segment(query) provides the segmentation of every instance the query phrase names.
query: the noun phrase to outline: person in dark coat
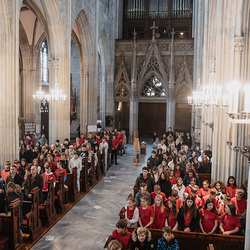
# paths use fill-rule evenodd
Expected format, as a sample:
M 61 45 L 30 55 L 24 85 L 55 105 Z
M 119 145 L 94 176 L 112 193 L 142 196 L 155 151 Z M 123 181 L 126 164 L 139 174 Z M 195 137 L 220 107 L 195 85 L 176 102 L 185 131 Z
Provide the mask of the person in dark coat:
M 151 233 L 147 228 L 143 227 L 138 227 L 140 228 L 135 229 L 132 234 L 131 249 L 132 250 L 146 250 L 155 249 L 153 244 L 152 239 Z
M 169 174 L 167 170 L 163 171 L 160 175 L 159 181 L 159 185 L 161 189 L 161 193 L 162 191 L 166 196 L 167 199 L 170 195 L 171 197 L 171 190 L 172 192 L 171 186 L 171 182 L 169 180 Z
M 159 164 L 159 160 L 156 155 L 156 151 L 154 149 L 151 153 L 151 155 L 148 159 L 147 161 L 149 164 L 149 170 L 153 170 L 151 169 L 155 166 L 158 166 Z
M 14 159 L 14 165 L 15 165 L 17 170 L 17 174 L 19 174 L 23 179 L 25 174 L 25 173 L 24 169 L 20 166 L 20 161 L 16 159 L 15 161 Z
M 23 221 L 22 207 L 23 205 L 23 193 L 21 187 L 12 182 L 9 182 L 7 186 L 7 193 L 5 207 L 5 212 L 6 214 L 11 211 L 10 206 L 11 202 L 15 200 L 16 199 L 20 199 L 20 223 L 24 222 Z
M 28 199 L 31 199 L 32 197 L 33 196 L 29 193 L 31 192 L 33 188 L 38 187 L 39 189 L 39 204 L 42 204 L 43 202 L 42 190 L 43 188 L 43 180 L 42 176 L 38 175 L 38 170 L 37 166 L 32 166 L 31 169 L 31 174 L 27 176 L 27 178 L 25 182 L 24 189 L 25 194 Z
M 34 154 L 32 149 L 30 145 L 27 145 L 27 149 L 24 154 L 23 158 L 25 159 L 27 163 L 32 163 L 32 162 L 34 158 Z
M 6 184 L 8 184 L 10 182 L 15 182 L 13 183 L 17 184 L 22 187 L 23 179 L 18 173 L 17 175 L 17 170 L 16 165 L 14 165 L 10 167 L 10 175 L 7 176 L 6 180 Z
M 154 178 L 152 177 L 151 176 L 148 171 L 147 167 L 143 167 L 142 172 L 138 178 L 136 180 L 136 185 L 137 183 L 139 188 L 141 183 L 146 183 L 147 185 L 147 190 L 150 194 L 153 191 L 155 182 Z

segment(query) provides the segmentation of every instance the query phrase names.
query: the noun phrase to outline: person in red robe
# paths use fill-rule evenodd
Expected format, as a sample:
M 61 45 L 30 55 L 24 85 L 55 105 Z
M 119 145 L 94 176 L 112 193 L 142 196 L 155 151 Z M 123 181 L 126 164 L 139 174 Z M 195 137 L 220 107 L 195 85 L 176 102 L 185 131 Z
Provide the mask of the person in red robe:
M 216 230 L 218 226 L 218 214 L 216 209 L 212 198 L 208 198 L 206 201 L 204 208 L 203 207 L 200 211 L 200 223 L 199 223 L 201 231 L 204 233 L 212 234 L 215 233 Z
M 149 204 L 149 198 L 147 196 L 143 196 L 141 199 L 141 206 L 139 208 L 139 218 L 138 220 L 139 224 L 141 227 L 152 228 L 152 226 L 154 219 L 154 211 L 151 206 L 147 205 Z
M 237 215 L 236 214 L 236 209 L 234 204 L 230 203 L 225 206 L 225 213 L 221 216 L 220 220 L 220 224 L 219 228 L 220 228 L 222 234 L 225 235 L 237 234 L 239 232 L 239 228 L 241 227 L 240 221 Z
M 171 198 L 167 203 L 166 213 L 166 217 L 165 226 L 169 226 L 174 231 L 178 230 L 178 222 L 177 218 L 179 210 L 177 207 L 176 202 L 177 201 L 173 198 Z
M 165 226 L 166 214 L 166 208 L 163 204 L 163 199 L 161 195 L 159 194 L 155 196 L 154 203 L 152 206 L 153 211 L 154 209 L 154 221 L 152 227 L 152 228 L 157 229 L 161 229 Z
M 236 208 L 236 212 L 238 216 L 242 217 L 246 212 L 247 207 L 247 203 L 246 199 L 242 198 L 244 197 L 244 190 L 242 189 L 236 189 L 235 195 L 236 196 L 232 198 L 231 201 L 235 206 Z
M 235 197 L 236 188 L 237 190 L 239 187 L 240 186 L 236 185 L 236 181 L 234 177 L 233 176 L 229 176 L 228 180 L 228 184 L 226 185 L 225 190 L 226 194 L 230 196 L 231 200 L 234 196 Z
M 213 187 L 210 191 L 210 194 L 203 197 L 202 199 L 201 206 L 204 207 L 207 199 L 211 198 L 213 200 L 214 204 L 214 205 L 217 211 L 220 207 L 220 204 L 217 197 L 217 190 L 214 188 Z
M 194 198 L 195 203 L 198 210 L 201 206 L 201 199 L 198 195 L 198 189 L 196 187 L 192 187 L 191 190 L 191 196 L 195 197 Z
M 43 187 L 43 191 L 47 191 L 48 189 L 48 181 L 51 179 L 53 179 L 55 183 L 55 176 L 51 171 L 51 167 L 50 165 L 46 165 L 45 170 L 45 172 L 41 175 L 43 178 L 43 183 L 44 183 Z
M 198 196 L 199 195 L 202 199 L 202 197 L 210 194 L 209 181 L 208 180 L 204 180 L 203 182 L 203 186 L 204 187 L 200 188 Z
M 228 195 L 224 194 L 223 197 L 223 201 L 220 205 L 220 207 L 218 211 L 219 216 L 223 215 L 225 212 L 225 206 L 230 203 L 231 203 L 231 199 Z
M 176 201 L 176 205 L 178 209 L 183 206 L 183 201 L 178 195 L 178 191 L 176 190 L 172 190 L 172 197 L 170 197 L 167 199 L 167 203 L 171 198 L 174 198 Z
M 193 187 L 197 188 L 197 189 L 199 193 L 199 188 L 196 184 L 196 179 L 194 178 L 193 177 L 190 181 L 190 182 L 189 186 L 186 187 L 185 192 L 188 196 L 191 195 L 191 188 Z
M 59 181 L 59 174 L 62 172 L 64 172 L 64 181 L 65 181 L 67 177 L 67 173 L 65 169 L 63 168 L 62 163 L 63 162 L 58 162 L 57 165 L 57 169 L 55 171 L 56 180 Z
M 151 200 L 153 205 L 154 203 L 155 197 L 158 195 L 162 196 L 162 198 L 165 205 L 166 200 L 166 196 L 162 191 L 161 193 L 161 189 L 159 185 L 155 185 L 154 188 L 154 192 L 151 192 Z
M 126 250 L 131 247 L 131 239 L 132 233 L 128 231 L 127 227 L 127 223 L 126 220 L 122 219 L 123 220 L 119 220 L 116 225 L 117 229 L 113 230 L 112 235 L 115 240 L 119 241 L 122 245 L 122 250 Z

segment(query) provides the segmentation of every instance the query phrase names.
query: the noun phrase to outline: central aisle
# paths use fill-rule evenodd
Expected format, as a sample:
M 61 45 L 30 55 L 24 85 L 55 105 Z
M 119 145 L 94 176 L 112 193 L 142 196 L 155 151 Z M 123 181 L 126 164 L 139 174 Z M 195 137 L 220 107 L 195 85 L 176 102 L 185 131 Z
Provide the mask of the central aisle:
M 146 157 L 142 155 L 140 159 L 142 164 L 140 167 L 130 166 L 134 159 L 134 154 L 133 145 L 127 145 L 126 153 L 122 156 L 118 156 L 118 161 L 119 165 L 113 165 L 107 173 L 105 178 L 100 182 L 85 196 L 46 234 L 44 235 L 32 249 L 34 250 L 47 249 L 72 249 L 76 250 L 80 249 L 93 250 L 103 249 L 106 239 L 115 228 L 116 223 L 119 219 L 118 215 L 121 208 L 126 205 L 126 199 L 129 194 L 133 192 L 133 186 L 137 177 L 141 172 L 142 167 L 146 165 Z M 149 156 L 152 146 L 147 144 L 147 158 Z M 55 237 L 52 241 L 45 240 L 49 236 Z

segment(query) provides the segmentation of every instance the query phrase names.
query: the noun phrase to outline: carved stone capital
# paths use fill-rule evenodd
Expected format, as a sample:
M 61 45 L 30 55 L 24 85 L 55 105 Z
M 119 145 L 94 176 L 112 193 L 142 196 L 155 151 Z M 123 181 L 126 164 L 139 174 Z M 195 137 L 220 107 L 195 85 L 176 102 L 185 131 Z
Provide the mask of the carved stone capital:
M 32 78 L 34 78 L 36 75 L 36 70 L 31 70 L 30 73 Z
M 237 52 L 241 52 L 243 51 L 244 43 L 244 37 L 235 37 L 234 39 L 234 43 L 235 51 Z

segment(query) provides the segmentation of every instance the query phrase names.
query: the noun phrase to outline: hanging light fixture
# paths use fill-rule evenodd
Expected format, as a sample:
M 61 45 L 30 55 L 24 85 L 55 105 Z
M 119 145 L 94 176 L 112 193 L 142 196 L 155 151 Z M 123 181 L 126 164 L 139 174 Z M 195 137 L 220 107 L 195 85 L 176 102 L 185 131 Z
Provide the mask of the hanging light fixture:
M 35 92 L 37 93 L 33 95 L 34 100 L 38 101 L 39 102 L 45 99 L 45 94 L 43 90 L 42 92 L 42 87 L 40 86 L 38 91 Z

